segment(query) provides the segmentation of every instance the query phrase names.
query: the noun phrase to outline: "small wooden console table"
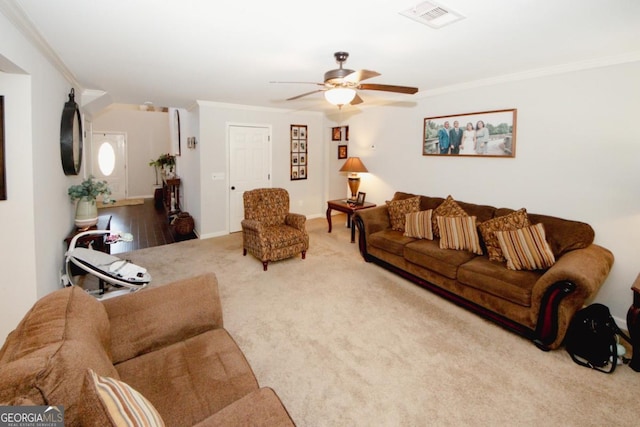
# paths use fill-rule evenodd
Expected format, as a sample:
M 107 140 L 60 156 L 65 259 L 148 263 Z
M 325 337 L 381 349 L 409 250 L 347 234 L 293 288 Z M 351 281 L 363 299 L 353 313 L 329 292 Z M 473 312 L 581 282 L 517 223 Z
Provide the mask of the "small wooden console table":
M 170 214 L 180 211 L 180 186 L 181 182 L 180 178 L 176 177 L 170 178 L 164 176 L 162 177 L 163 185 L 163 199 L 165 207 Z
M 351 228 L 351 243 L 355 243 L 355 228 L 353 224 L 352 217 L 355 212 L 359 210 L 376 207 L 376 204 L 365 202 L 361 206 L 354 203 L 346 202 L 348 200 L 340 199 L 338 200 L 332 200 L 327 202 L 328 206 L 326 213 L 328 224 L 328 232 L 331 233 L 332 229 L 332 222 L 331 213 L 333 209 L 347 214 L 347 227 Z

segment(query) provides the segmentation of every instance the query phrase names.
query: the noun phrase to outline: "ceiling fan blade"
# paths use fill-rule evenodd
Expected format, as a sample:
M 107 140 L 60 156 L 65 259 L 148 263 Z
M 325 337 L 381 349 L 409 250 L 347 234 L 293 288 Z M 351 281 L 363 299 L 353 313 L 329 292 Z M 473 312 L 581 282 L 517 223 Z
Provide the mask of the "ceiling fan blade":
M 361 97 L 357 94 L 356 94 L 354 98 L 350 103 L 350 105 L 355 105 L 363 103 L 363 101 Z
M 319 89 L 317 90 L 316 90 L 298 95 L 290 98 L 286 99 L 288 101 L 298 99 L 315 93 L 322 92 L 325 90 L 323 89 Z
M 344 77 L 344 80 L 347 82 L 355 83 L 381 75 L 381 74 L 375 71 L 367 70 L 358 70 L 351 73 Z
M 375 90 L 391 92 L 410 94 L 414 94 L 418 92 L 418 88 L 403 86 L 392 85 L 374 84 L 361 84 L 357 89 L 368 90 Z

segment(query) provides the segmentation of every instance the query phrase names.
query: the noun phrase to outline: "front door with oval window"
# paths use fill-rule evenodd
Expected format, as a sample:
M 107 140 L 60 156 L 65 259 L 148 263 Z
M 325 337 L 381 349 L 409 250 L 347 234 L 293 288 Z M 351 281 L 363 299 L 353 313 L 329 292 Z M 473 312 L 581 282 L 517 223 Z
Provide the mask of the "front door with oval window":
M 125 134 L 121 133 L 114 133 L 94 132 L 92 135 L 92 149 L 91 153 L 92 161 L 92 174 L 99 180 L 106 180 L 112 192 L 111 199 L 116 200 L 124 199 L 127 197 L 126 190 L 126 141 Z

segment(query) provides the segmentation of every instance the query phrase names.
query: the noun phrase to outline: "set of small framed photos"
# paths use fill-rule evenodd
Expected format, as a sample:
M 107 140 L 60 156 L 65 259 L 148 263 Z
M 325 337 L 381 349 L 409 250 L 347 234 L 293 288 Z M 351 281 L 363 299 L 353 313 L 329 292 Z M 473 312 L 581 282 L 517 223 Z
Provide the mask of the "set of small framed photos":
M 296 180 L 307 179 L 308 173 L 308 150 L 307 125 L 291 125 L 290 128 L 291 163 L 290 168 L 291 180 Z

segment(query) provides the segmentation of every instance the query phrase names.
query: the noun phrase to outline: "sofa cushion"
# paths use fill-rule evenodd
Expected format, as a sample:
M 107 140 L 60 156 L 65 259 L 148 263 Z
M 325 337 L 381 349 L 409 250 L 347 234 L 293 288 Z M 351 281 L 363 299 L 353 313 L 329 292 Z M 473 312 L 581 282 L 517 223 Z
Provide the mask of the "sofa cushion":
M 432 216 L 433 210 L 430 210 L 408 213 L 405 218 L 405 229 L 404 236 L 413 238 L 433 240 L 432 221 Z
M 22 396 L 38 404 L 64 405 L 66 425 L 78 425 L 79 402 L 86 368 L 91 368 L 99 374 L 118 378 L 118 374 L 112 364 L 109 350 L 110 344 L 110 328 L 106 312 L 102 304 L 79 287 L 73 286 L 50 293 L 39 300 L 26 315 L 4 344 L 0 361 L 0 401 L 6 401 L 15 396 Z
M 478 228 L 482 236 L 490 260 L 501 262 L 506 261 L 503 255 L 495 233 L 496 231 L 513 230 L 529 226 L 530 224 L 527 214 L 526 209 L 523 208 L 517 211 L 505 215 L 496 217 L 478 224 Z
M 415 239 L 410 237 L 404 236 L 402 232 L 401 232 L 388 229 L 373 233 L 368 237 L 368 244 L 374 247 L 398 256 L 404 256 L 404 246 L 408 243 L 414 241 Z
M 439 197 L 433 197 L 397 191 L 394 194 L 392 200 L 401 200 L 418 196 L 420 199 L 420 211 L 434 209 L 441 205 L 446 199 Z
M 263 387 L 224 408 L 194 427 L 227 426 L 275 427 L 295 426 L 284 406 L 277 395 L 271 388 Z
M 445 199 L 440 197 L 436 197 L 420 196 L 420 210 L 434 210 L 442 204 L 445 200 Z
M 459 207 L 469 216 L 476 216 L 478 223 L 491 219 L 495 216 L 496 208 L 492 206 L 464 202 L 460 201 L 456 201 Z
M 544 225 L 540 223 L 535 225 L 511 231 L 497 231 L 495 234 L 499 242 L 502 251 L 507 261 L 507 268 L 515 270 L 530 270 L 545 269 L 551 267 L 555 262 L 555 258 L 551 249 L 546 241 Z
M 529 220 L 531 224 L 543 223 L 545 230 L 546 238 L 556 258 L 560 257 L 567 252 L 572 250 L 585 248 L 593 243 L 595 235 L 593 228 L 588 224 L 582 222 L 570 220 L 544 215 L 528 213 Z M 496 216 L 513 212 L 513 210 L 505 208 L 501 208 L 496 211 Z
M 193 425 L 258 388 L 257 382 L 252 370 L 240 349 L 228 333 L 223 329 L 214 329 L 185 340 L 123 362 L 116 365 L 121 380 L 125 382 L 146 397 L 156 408 L 167 425 Z
M 457 251 L 441 249 L 437 240 L 417 240 L 407 243 L 404 247 L 404 258 L 410 262 L 452 279 L 456 279 L 458 272 L 458 267 L 477 256 L 469 251 Z
M 532 289 L 537 281 L 544 272 L 538 271 L 518 271 L 507 269 L 504 263 L 494 261 L 490 261 L 487 257 L 477 257 L 460 266 L 458 273 L 458 281 L 463 284 L 483 291 L 495 296 L 506 300 L 512 303 L 527 307 L 531 306 Z
M 389 214 L 391 229 L 399 231 L 404 231 L 406 216 L 406 214 L 413 212 L 418 212 L 420 207 L 420 198 L 417 196 L 415 197 L 399 200 L 386 201 Z
M 476 216 L 445 217 L 437 217 L 438 226 L 441 234 L 439 243 L 441 249 L 467 250 L 479 255 L 483 254 L 480 246 L 478 234 L 476 226 Z
M 164 422 L 155 408 L 143 395 L 122 381 L 107 377 L 103 377 L 88 369 L 85 376 L 82 398 L 82 425 L 119 426 L 138 426 L 143 427 L 165 426 Z
M 449 194 L 444 202 L 437 207 L 434 211 L 432 216 L 432 220 L 433 230 L 434 237 L 440 237 L 440 234 L 438 226 L 437 219 L 440 216 L 466 216 L 468 215 Z

